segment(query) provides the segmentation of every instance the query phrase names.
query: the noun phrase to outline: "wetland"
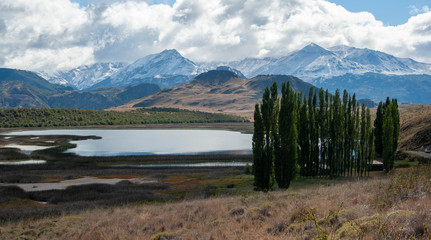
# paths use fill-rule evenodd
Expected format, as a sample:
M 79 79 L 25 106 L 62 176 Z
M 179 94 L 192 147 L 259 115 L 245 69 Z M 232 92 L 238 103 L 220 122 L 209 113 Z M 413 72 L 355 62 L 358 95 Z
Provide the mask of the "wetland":
M 252 191 L 252 176 L 246 166 L 251 165 L 251 134 L 247 134 L 252 123 L 219 123 L 217 124 L 173 124 L 146 126 L 142 128 L 108 127 L 96 129 L 87 128 L 67 129 L 13 129 L 0 131 L 0 161 L 11 164 L 0 164 L 0 222 L 14 221 L 25 218 L 42 217 L 77 212 L 87 209 L 135 203 L 146 203 L 172 201 L 183 199 L 203 198 L 220 194 L 236 194 L 246 191 Z M 172 139 L 179 142 L 179 151 L 145 149 L 156 141 L 154 135 L 157 131 L 169 139 L 158 139 L 160 145 L 167 146 Z M 110 138 L 119 139 L 123 147 L 116 149 L 112 146 L 104 150 L 94 144 Z M 141 135 L 152 136 L 146 140 L 137 140 L 135 137 Z M 67 185 L 70 181 L 78 184 Z M 86 147 L 82 143 L 91 143 Z M 130 147 L 135 144 L 136 150 Z

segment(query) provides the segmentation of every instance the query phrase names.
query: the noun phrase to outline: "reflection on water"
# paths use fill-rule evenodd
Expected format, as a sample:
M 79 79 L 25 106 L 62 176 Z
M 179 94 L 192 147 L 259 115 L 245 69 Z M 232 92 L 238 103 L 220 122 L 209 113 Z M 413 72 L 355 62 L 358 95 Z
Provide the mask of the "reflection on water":
M 103 156 L 136 155 L 184 154 L 201 154 L 214 152 L 221 153 L 241 152 L 251 154 L 252 134 L 243 134 L 239 132 L 220 130 L 214 130 L 162 129 L 164 130 L 156 129 L 66 129 L 62 130 L 50 130 L 30 131 L 12 132 L 7 135 L 78 135 L 82 136 L 95 135 L 103 138 L 94 140 L 94 139 L 79 141 L 71 141 L 78 146 L 66 152 L 75 153 L 84 156 Z
M 31 152 L 32 151 L 41 150 L 54 147 L 55 146 L 46 146 L 28 145 L 23 145 L 13 144 L 10 144 L 2 146 L 2 148 L 18 148 L 22 150 L 23 151 Z
M 0 161 L 0 165 L 22 165 L 39 164 L 45 164 L 46 162 L 46 160 L 24 160 L 20 161 Z

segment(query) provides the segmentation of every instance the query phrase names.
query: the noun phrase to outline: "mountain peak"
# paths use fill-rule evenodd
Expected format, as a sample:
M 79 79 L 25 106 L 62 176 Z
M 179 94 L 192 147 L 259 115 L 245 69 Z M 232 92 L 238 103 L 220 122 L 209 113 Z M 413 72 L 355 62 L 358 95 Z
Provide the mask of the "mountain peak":
M 194 81 L 193 82 L 202 84 L 203 85 L 222 85 L 232 79 L 237 79 L 242 78 L 233 72 L 228 70 L 210 70 L 210 71 L 203 73 L 202 73 L 195 77 Z
M 232 68 L 228 66 L 219 66 L 214 70 L 226 70 L 232 72 L 236 74 L 240 77 L 242 78 L 246 78 L 240 71 Z
M 165 50 L 164 50 L 158 54 L 155 55 L 168 55 L 180 57 L 184 57 L 175 49 L 167 49 Z
M 318 47 L 316 48 L 321 48 L 319 45 L 313 42 L 312 42 L 305 47 L 308 47 L 313 48 Z
M 314 43 L 311 43 L 309 44 L 300 50 L 298 51 L 303 52 L 311 53 L 313 52 L 318 53 L 322 54 L 320 53 L 332 54 L 331 52 Z

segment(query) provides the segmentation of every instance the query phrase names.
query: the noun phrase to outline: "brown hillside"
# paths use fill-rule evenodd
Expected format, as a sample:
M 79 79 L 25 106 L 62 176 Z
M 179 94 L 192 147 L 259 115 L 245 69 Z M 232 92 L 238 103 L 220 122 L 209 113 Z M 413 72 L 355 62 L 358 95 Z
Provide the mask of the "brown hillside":
M 431 105 L 421 105 L 416 107 L 406 108 L 400 108 L 400 131 L 399 148 L 402 150 L 422 150 L 427 147 L 431 147 Z
M 204 73 L 196 77 L 193 81 L 168 89 L 163 90 L 150 96 L 136 100 L 117 108 L 117 110 L 134 108 L 139 107 L 164 107 L 175 108 L 232 114 L 251 118 L 253 115 L 254 105 L 259 102 L 266 86 L 271 85 L 275 80 L 280 88 L 283 82 L 289 81 L 292 87 L 296 91 L 308 92 L 312 85 L 292 76 L 273 75 L 267 76 L 259 76 L 249 79 L 244 79 L 232 72 L 223 70 L 217 70 Z

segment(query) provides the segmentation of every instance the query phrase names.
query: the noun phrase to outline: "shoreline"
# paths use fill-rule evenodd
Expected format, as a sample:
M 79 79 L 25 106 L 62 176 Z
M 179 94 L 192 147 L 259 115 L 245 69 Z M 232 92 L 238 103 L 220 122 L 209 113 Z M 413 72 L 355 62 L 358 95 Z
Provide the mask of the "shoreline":
M 123 125 L 100 125 L 78 126 L 69 126 L 47 127 L 34 127 L 4 128 L 0 128 L 0 135 L 6 133 L 16 131 L 44 130 L 55 129 L 215 129 L 224 130 L 237 131 L 245 133 L 253 133 L 253 122 L 217 122 L 215 123 L 171 123 L 149 124 Z

